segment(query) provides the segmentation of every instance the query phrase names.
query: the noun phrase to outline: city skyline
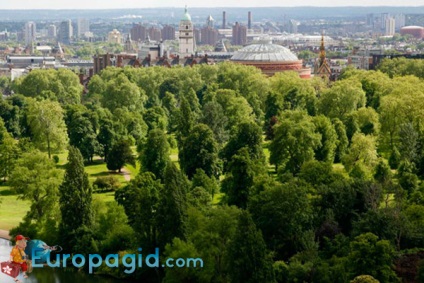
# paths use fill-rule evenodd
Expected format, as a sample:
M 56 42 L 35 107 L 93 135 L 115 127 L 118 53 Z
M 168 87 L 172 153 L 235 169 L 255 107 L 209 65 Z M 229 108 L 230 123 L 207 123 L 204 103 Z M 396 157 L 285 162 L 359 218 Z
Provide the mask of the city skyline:
M 9 1 L 4 3 L 0 3 L 0 9 L 22 9 L 26 10 L 31 9 L 114 9 L 139 8 L 172 7 L 183 7 L 187 5 L 190 7 L 211 7 L 209 2 L 202 2 L 191 0 L 179 1 L 171 0 L 164 0 L 150 4 L 139 1 L 129 0 L 114 1 L 110 0 L 95 0 L 89 1 L 75 0 L 70 3 L 63 3 L 62 1 L 44 0 L 35 1 L 21 0 Z M 397 0 L 377 0 L 373 1 L 365 0 L 348 0 L 344 1 L 324 0 L 319 1 L 315 0 L 303 0 L 299 6 L 299 2 L 292 1 L 270 0 L 264 0 L 260 1 L 252 0 L 246 0 L 242 2 L 235 0 L 215 0 L 213 7 L 301 7 L 306 6 L 329 7 L 364 6 L 364 7 L 387 6 L 397 6 L 401 7 L 408 6 L 424 6 L 424 0 L 417 1 L 415 0 L 405 0 L 401 2 Z

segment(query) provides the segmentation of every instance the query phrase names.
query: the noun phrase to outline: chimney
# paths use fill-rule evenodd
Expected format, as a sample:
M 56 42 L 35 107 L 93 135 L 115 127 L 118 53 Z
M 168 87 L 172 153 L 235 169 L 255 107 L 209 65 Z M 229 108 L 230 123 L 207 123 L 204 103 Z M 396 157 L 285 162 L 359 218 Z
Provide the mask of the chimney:
M 252 15 L 250 10 L 248 13 L 248 29 L 250 30 L 252 27 Z
M 227 12 L 223 11 L 223 16 L 222 29 L 225 29 L 226 27 L 226 13 Z

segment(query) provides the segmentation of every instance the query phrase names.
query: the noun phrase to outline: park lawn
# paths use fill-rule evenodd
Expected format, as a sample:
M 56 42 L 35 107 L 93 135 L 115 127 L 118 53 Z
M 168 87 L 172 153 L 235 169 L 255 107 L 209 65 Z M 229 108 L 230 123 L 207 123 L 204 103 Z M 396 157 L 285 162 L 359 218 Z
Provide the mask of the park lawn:
M 22 219 L 30 208 L 30 202 L 28 201 L 18 200 L 16 195 L 12 195 L 8 196 L 0 196 L 0 230 L 9 230 L 14 227 L 18 225 L 22 220 Z
M 107 168 L 106 163 L 104 163 L 100 158 L 93 160 L 93 163 L 85 165 L 85 171 L 88 175 L 90 183 L 91 184 L 95 181 L 97 177 L 103 176 L 107 176 L 111 175 L 117 177 L 119 181 L 123 186 L 127 183 L 123 175 L 117 172 L 110 172 Z

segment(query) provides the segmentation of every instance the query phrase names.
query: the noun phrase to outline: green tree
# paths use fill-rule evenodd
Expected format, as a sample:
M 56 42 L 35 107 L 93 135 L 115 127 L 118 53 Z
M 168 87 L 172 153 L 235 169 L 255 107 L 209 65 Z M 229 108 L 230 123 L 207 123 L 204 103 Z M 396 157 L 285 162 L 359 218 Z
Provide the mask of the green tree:
M 108 154 L 107 161 L 107 166 L 108 170 L 112 170 L 113 171 L 118 170 L 119 174 L 121 172 L 122 166 L 123 168 L 125 164 L 130 164 L 134 166 L 135 166 L 135 158 L 133 155 L 132 148 L 131 150 L 130 144 L 127 140 L 123 139 L 121 139 L 114 144 Z
M 164 248 L 166 244 L 171 242 L 174 237 L 185 239 L 185 233 L 187 217 L 187 195 L 189 184 L 187 178 L 173 163 L 169 161 L 164 176 L 164 184 L 163 189 L 160 193 L 160 197 L 156 217 L 156 224 L 158 231 L 158 239 L 159 247 Z
M 63 243 L 67 249 L 73 249 L 73 245 L 78 244 L 78 230 L 83 227 L 91 228 L 93 221 L 92 196 L 92 186 L 89 184 L 88 175 L 84 170 L 84 165 L 83 158 L 80 152 L 76 147 L 69 146 L 68 162 L 66 165 L 64 180 L 59 189 L 60 199 L 59 203 L 62 217 L 62 220 L 60 226 L 60 232 Z
M 59 103 L 48 100 L 37 101 L 33 100 L 29 106 L 27 117 L 33 136 L 33 140 L 39 149 L 43 150 L 47 150 L 49 158 L 51 158 L 51 153 L 62 150 L 64 149 L 68 142 L 68 137 L 66 131 L 66 125 L 63 118 L 63 111 Z
M 184 141 L 182 147 L 179 152 L 179 159 L 181 167 L 190 179 L 192 178 L 198 168 L 203 169 L 208 176 L 218 176 L 220 172 L 220 167 L 218 155 L 218 146 L 214 138 L 213 132 L 209 128 L 209 127 L 203 124 L 197 124 Z
M 100 156 L 104 157 L 104 158 L 107 163 L 107 157 L 114 143 L 117 138 L 117 135 L 114 129 L 113 125 L 113 121 L 109 119 L 104 119 L 100 120 L 100 126 L 99 131 L 97 135 L 97 140 L 99 144 L 99 152 Z
M 337 118 L 332 120 L 332 122 L 337 135 L 337 143 L 336 141 L 337 146 L 335 150 L 335 162 L 341 162 L 343 156 L 346 152 L 349 144 L 349 142 L 348 138 L 346 134 L 346 128 L 342 122 L 338 119 Z
M 215 101 L 209 101 L 204 105 L 202 110 L 203 114 L 201 122 L 209 126 L 209 127 L 214 133 L 216 141 L 220 144 L 224 144 L 228 139 L 229 134 L 227 129 L 228 119 L 225 115 L 224 111 L 221 105 Z
M 373 277 L 369 275 L 361 275 L 354 278 L 354 279 L 349 282 L 351 283 L 379 283 L 381 282 L 377 280 Z
M 141 167 L 141 172 L 151 172 L 159 179 L 163 179 L 165 172 L 166 167 L 169 161 L 170 148 L 166 135 L 162 130 L 158 129 L 154 129 L 149 132 L 146 143 L 144 144 L 143 149 L 140 155 Z
M 129 80 L 125 75 L 121 73 L 115 78 L 107 82 L 106 90 L 103 94 L 101 101 L 104 107 L 108 108 L 112 112 L 116 109 L 125 107 L 133 111 L 138 110 L 142 110 L 142 103 L 144 94 L 137 85 Z
M 256 162 L 264 163 L 264 158 L 265 160 L 262 145 L 262 131 L 259 126 L 252 122 L 242 122 L 236 126 L 233 132 L 229 141 L 223 149 L 221 155 L 224 160 L 224 173 L 227 169 L 227 165 L 235 154 L 242 148 L 246 148 L 248 151 L 249 157 Z
M 242 211 L 238 219 L 237 231 L 234 237 L 233 243 L 230 247 L 229 255 L 230 261 L 230 271 L 231 282 L 241 283 L 248 282 L 275 282 L 274 277 L 271 258 L 267 253 L 266 246 L 261 232 L 256 227 L 248 211 Z
M 31 219 L 38 220 L 51 211 L 53 211 L 58 201 L 58 188 L 61 182 L 62 176 L 61 170 L 57 169 L 55 163 L 44 154 L 39 151 L 30 151 L 22 154 L 21 156 L 17 161 L 14 169 L 10 176 L 10 186 L 19 194 L 19 199 L 31 201 L 31 206 L 27 216 Z
M 149 172 L 138 174 L 126 187 L 125 187 L 115 192 L 115 198 L 118 203 L 124 207 L 126 215 L 128 216 L 128 223 L 135 231 L 140 244 L 142 247 L 147 249 L 157 247 L 157 232 L 156 216 L 159 200 L 159 192 L 162 191 L 163 187 L 159 180 L 156 180 L 154 175 Z
M 348 114 L 360 108 L 365 106 L 366 100 L 364 91 L 362 89 L 360 82 L 353 79 L 338 81 L 329 89 L 322 92 L 318 105 L 319 112 L 330 118 L 338 118 L 342 120 Z
M 351 251 L 348 257 L 349 259 L 351 271 L 355 276 L 363 274 L 368 274 L 372 276 L 376 279 L 382 282 L 400 282 L 392 268 L 392 261 L 394 254 L 394 249 L 388 240 L 378 240 L 377 236 L 371 233 L 367 233 L 357 236 L 350 244 Z
M 228 173 L 222 183 L 222 191 L 226 194 L 226 198 L 229 205 L 235 205 L 240 208 L 246 209 L 249 198 L 251 194 L 252 187 L 254 183 L 254 179 L 258 173 L 259 169 L 256 162 L 250 158 L 249 152 L 247 147 L 243 147 L 233 155 L 228 165 Z
M 283 117 L 280 123 L 275 126 L 275 136 L 269 147 L 270 153 L 270 163 L 276 165 L 276 168 L 281 165 L 284 170 L 294 173 L 298 173 L 303 163 L 314 158 L 314 152 L 320 145 L 321 135 L 315 132 L 315 126 L 311 120 L 311 118 L 304 113 L 300 112 L 293 112 L 289 111 Z
M 4 126 L 3 121 L 0 116 L 0 178 L 3 178 L 5 182 L 7 177 L 11 174 L 19 154 L 19 149 L 17 143 L 10 134 L 9 134 Z
M 378 160 L 375 142 L 375 138 L 371 136 L 366 136 L 358 133 L 353 136 L 352 141 L 348 151 L 343 157 L 342 161 L 347 171 L 351 171 L 355 165 L 363 165 L 368 171 L 368 173 L 371 173 Z
M 329 118 L 321 115 L 313 118 L 313 122 L 315 126 L 316 132 L 321 135 L 321 146 L 315 150 L 315 158 L 320 161 L 324 161 L 332 163 L 334 161 L 337 145 L 337 133 L 334 127 Z

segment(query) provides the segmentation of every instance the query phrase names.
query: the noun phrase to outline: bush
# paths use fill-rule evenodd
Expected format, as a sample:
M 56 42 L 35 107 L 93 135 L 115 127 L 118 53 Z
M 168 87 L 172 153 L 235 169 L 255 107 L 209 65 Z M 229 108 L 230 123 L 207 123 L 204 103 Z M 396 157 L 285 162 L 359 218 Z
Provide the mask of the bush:
M 104 176 L 100 177 L 97 177 L 93 184 L 94 188 L 94 191 L 100 192 L 115 191 L 121 186 L 120 182 L 119 181 L 116 177 L 112 176 Z

